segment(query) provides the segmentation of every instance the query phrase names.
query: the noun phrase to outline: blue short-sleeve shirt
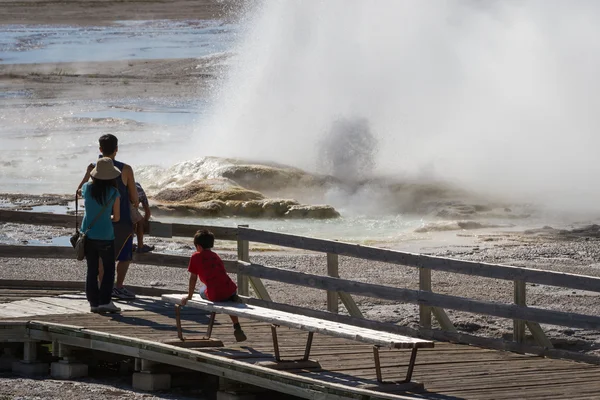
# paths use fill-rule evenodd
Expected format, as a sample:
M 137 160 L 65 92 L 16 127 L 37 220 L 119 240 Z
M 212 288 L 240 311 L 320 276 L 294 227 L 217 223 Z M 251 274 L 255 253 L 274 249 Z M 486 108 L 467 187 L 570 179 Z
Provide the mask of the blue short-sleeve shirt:
M 120 196 L 119 191 L 115 188 L 111 187 L 107 197 L 108 203 L 106 206 L 97 202 L 91 195 L 91 187 L 92 183 L 87 182 L 82 187 L 82 196 L 84 200 L 85 212 L 80 231 L 84 233 L 100 212 L 103 211 L 91 228 L 87 233 L 88 238 L 96 240 L 113 240 L 115 239 L 113 226 L 111 216 L 114 203 L 116 198 Z

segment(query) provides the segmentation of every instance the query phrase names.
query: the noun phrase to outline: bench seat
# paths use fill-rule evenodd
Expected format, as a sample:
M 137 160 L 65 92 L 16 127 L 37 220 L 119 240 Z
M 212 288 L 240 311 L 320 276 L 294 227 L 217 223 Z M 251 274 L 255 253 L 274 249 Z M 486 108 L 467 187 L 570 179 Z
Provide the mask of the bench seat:
M 434 342 L 387 332 L 380 331 L 308 316 L 261 307 L 243 303 L 225 302 L 213 302 L 203 299 L 198 295 L 194 295 L 192 299 L 187 302 L 186 306 L 212 312 L 205 340 L 210 340 L 216 313 L 227 314 L 270 323 L 276 362 L 281 363 L 277 334 L 277 326 L 284 326 L 309 332 L 304 357 L 298 361 L 308 363 L 314 333 L 328 335 L 357 341 L 372 344 L 377 378 L 378 383 L 385 383 L 383 380 L 379 354 L 379 349 L 383 347 L 391 349 L 412 349 L 405 381 L 399 382 L 390 382 L 397 385 L 398 383 L 410 385 L 415 363 L 418 348 L 434 348 Z M 164 294 L 161 299 L 175 305 L 178 336 L 181 341 L 185 341 L 181 326 L 180 302 L 185 295 L 177 294 Z M 417 388 L 422 388 L 421 384 L 415 383 Z
M 361 327 L 300 315 L 242 303 L 224 302 L 213 302 L 203 299 L 198 295 L 194 295 L 193 299 L 188 301 L 186 306 L 214 312 L 252 319 L 305 331 L 339 337 L 371 344 L 379 347 L 395 349 L 433 348 L 435 342 Z M 180 304 L 183 294 L 164 294 L 161 299 L 170 303 Z

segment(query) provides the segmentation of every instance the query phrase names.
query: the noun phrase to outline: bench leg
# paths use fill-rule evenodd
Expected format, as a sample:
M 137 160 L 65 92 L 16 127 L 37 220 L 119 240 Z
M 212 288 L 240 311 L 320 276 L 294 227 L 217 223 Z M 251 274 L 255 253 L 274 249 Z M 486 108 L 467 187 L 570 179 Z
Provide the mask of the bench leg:
M 373 346 L 374 359 L 376 372 L 377 381 L 380 383 L 383 383 L 381 368 L 379 354 L 379 347 L 377 346 Z
M 176 325 L 177 329 L 177 336 L 181 341 L 185 341 L 185 336 L 184 338 L 182 329 L 181 320 L 181 306 L 177 304 L 175 306 Z M 207 330 L 206 339 L 210 339 L 212 332 L 216 316 L 216 312 L 212 312 L 210 317 L 209 324 Z
M 211 336 L 215 320 L 216 316 L 216 312 L 212 312 L 210 317 L 209 324 L 207 330 L 206 338 L 210 340 Z
M 181 306 L 178 304 L 176 304 L 175 307 L 176 322 L 177 332 L 178 337 L 181 341 L 185 340 L 183 336 L 182 328 L 181 323 L 181 315 L 180 310 Z
M 417 349 L 416 347 L 412 349 L 410 360 L 406 377 L 406 382 L 410 382 L 412 378 L 412 376 L 414 369 L 417 353 L 418 347 Z
M 272 336 L 276 362 L 277 361 L 281 361 L 279 349 L 277 334 L 277 325 L 273 324 L 272 323 L 271 327 Z
M 379 346 L 373 346 L 374 359 L 376 372 L 377 381 L 382 384 L 383 382 L 381 367 L 379 355 Z M 418 348 L 413 348 L 411 354 L 410 360 L 405 381 L 406 383 L 411 382 L 412 376 L 414 369 L 417 353 Z
M 305 351 L 302 361 L 308 361 L 310 354 L 313 339 L 314 333 L 309 331 L 308 336 Z

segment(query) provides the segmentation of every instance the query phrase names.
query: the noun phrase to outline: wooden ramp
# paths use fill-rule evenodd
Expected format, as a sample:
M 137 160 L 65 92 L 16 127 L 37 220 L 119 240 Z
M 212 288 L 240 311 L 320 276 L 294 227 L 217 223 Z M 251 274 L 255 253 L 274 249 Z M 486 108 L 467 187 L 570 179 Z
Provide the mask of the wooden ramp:
M 183 366 L 192 367 L 194 363 L 207 367 L 225 366 L 228 359 L 233 364 L 230 370 L 238 374 L 273 374 L 268 383 L 286 385 L 288 394 L 292 387 L 298 387 L 297 395 L 314 398 L 320 392 L 330 398 L 388 398 L 483 399 L 600 399 L 600 367 L 571 361 L 556 360 L 446 343 L 436 343 L 435 349 L 422 349 L 414 373 L 414 379 L 423 383 L 426 390 L 419 393 L 397 395 L 392 393 L 377 393 L 364 387 L 379 389 L 373 364 L 372 346 L 329 336 L 315 335 L 312 355 L 321 365 L 320 369 L 273 371 L 254 365 L 258 362 L 273 360 L 270 326 L 264 323 L 241 320 L 249 340 L 241 345 L 235 343 L 229 318 L 218 314 L 213 336 L 224 341 L 224 348 L 180 349 L 160 344 L 176 338 L 174 311 L 172 306 L 154 297 L 143 297 L 128 303 L 122 315 L 106 316 L 82 312 L 85 301 L 80 294 L 62 292 L 62 297 L 49 297 L 50 292 L 30 291 L 29 296 L 37 300 L 3 304 L 0 325 L 10 326 L 7 321 L 40 321 L 31 324 L 29 331 L 42 338 L 55 334 L 75 338 L 88 337 L 81 344 L 94 342 L 94 334 L 98 343 L 117 339 L 125 354 L 143 354 L 153 348 L 165 350 L 165 357 L 179 357 Z M 391 378 L 401 379 L 408 364 L 410 352 L 386 351 L 381 350 L 383 373 Z M 279 345 L 287 356 L 301 356 L 304 351 L 305 335 L 294 329 L 280 329 Z M 184 309 L 182 315 L 184 332 L 188 335 L 203 335 L 208 321 L 208 315 L 198 310 Z M 48 297 L 56 309 L 65 308 L 66 312 L 49 316 L 38 304 L 48 304 Z M 0 329 L 0 341 L 3 333 L 12 329 Z M 10 296 L 0 294 L 0 299 L 7 300 Z M 13 315 L 20 311 L 27 313 L 22 316 Z M 137 350 L 128 353 L 127 346 Z M 31 308 L 37 308 L 41 313 L 36 314 Z M 312 387 L 306 382 L 317 382 Z

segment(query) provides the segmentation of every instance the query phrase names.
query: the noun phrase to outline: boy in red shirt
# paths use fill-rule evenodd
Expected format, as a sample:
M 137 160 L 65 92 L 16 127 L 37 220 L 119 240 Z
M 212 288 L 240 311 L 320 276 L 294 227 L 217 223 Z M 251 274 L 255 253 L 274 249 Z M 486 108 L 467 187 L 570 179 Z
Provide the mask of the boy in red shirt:
M 191 256 L 188 268 L 190 273 L 189 284 L 189 290 L 187 298 L 183 298 L 181 302 L 183 306 L 191 299 L 195 290 L 198 277 L 203 284 L 206 285 L 206 289 L 199 294 L 204 299 L 216 302 L 228 301 L 239 302 L 240 300 L 237 294 L 237 286 L 228 275 L 225 269 L 223 262 L 219 256 L 211 250 L 214 245 L 214 237 L 213 233 L 207 230 L 199 230 L 194 237 L 194 244 L 197 251 Z M 237 342 L 241 342 L 247 339 L 241 327 L 237 316 L 230 315 L 234 328 L 234 335 Z

